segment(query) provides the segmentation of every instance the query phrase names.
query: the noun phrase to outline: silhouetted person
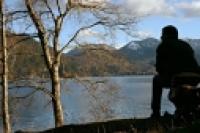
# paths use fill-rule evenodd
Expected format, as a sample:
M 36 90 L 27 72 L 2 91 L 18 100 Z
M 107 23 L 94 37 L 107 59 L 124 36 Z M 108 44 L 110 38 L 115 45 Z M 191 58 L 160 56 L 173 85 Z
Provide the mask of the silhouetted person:
M 178 38 L 178 31 L 174 26 L 170 25 L 168 25 L 162 29 L 161 43 L 160 44 L 157 48 L 156 53 L 156 67 L 157 75 L 154 76 L 153 81 L 153 93 L 151 106 L 152 110 L 152 114 L 151 117 L 160 117 L 160 109 L 161 103 L 162 89 L 165 87 L 170 87 L 171 83 L 171 80 L 173 76 L 182 72 L 197 72 L 199 68 L 196 60 L 195 59 L 193 50 L 188 43 L 185 42 L 179 39 Z

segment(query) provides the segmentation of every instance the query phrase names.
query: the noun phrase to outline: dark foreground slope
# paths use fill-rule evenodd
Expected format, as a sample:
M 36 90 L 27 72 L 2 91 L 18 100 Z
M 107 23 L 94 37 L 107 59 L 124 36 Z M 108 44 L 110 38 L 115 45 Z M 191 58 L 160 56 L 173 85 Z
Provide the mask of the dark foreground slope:
M 179 121 L 175 120 L 170 117 L 163 117 L 158 120 L 159 119 L 128 119 L 116 120 L 105 122 L 99 122 L 86 124 L 78 125 L 66 125 L 62 127 L 50 129 L 43 131 L 34 132 L 28 131 L 18 131 L 15 133 L 196 133 L 200 132 L 200 121 L 193 122 L 189 123 L 184 121 Z

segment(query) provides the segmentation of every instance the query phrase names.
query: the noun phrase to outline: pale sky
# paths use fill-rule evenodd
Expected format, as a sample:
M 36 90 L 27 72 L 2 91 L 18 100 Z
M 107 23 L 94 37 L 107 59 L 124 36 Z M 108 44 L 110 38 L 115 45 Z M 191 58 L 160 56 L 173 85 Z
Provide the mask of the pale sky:
M 132 40 L 136 40 L 145 38 L 149 37 L 153 37 L 159 39 L 160 37 L 161 28 L 167 25 L 173 25 L 177 27 L 179 31 L 180 38 L 191 38 L 200 39 L 200 0 L 112 0 L 112 2 L 117 3 L 123 3 L 122 7 L 123 6 L 129 11 L 130 15 L 134 12 L 133 16 L 137 15 L 140 16 L 144 16 L 146 17 L 142 17 L 136 26 L 136 30 L 135 33 L 138 37 L 129 37 L 120 33 L 116 33 L 116 35 L 114 39 L 114 42 L 118 48 L 119 47 L 124 45 L 127 43 Z M 98 28 L 93 28 L 95 29 L 88 30 L 83 32 L 79 35 L 80 37 L 89 38 L 97 37 L 98 35 L 102 35 L 102 29 Z M 111 40 L 105 38 L 100 36 L 100 38 L 98 39 L 91 39 L 97 43 L 111 43 Z M 67 33 L 69 30 L 73 30 L 76 29 L 71 27 L 75 27 L 76 23 L 72 21 L 71 21 L 67 23 L 73 22 L 73 24 L 68 24 L 71 26 L 64 26 L 63 31 Z M 19 0 L 7 0 L 8 4 L 11 4 L 15 2 L 13 1 L 21 1 Z M 62 37 L 61 42 L 66 39 L 66 38 Z M 71 33 L 64 35 L 69 37 Z M 96 0 L 99 1 L 101 0 Z
M 146 17 L 142 17 L 136 26 L 136 31 L 137 37 L 131 38 L 133 37 L 127 37 L 127 36 L 120 33 L 117 34 L 115 38 L 115 42 L 118 48 L 124 45 L 128 42 L 132 40 L 145 39 L 143 38 L 153 37 L 159 39 L 160 39 L 160 33 L 162 28 L 167 25 L 173 25 L 177 27 L 179 31 L 179 37 L 181 38 L 185 38 L 200 39 L 200 0 L 111 0 L 114 2 L 123 3 L 123 7 L 124 5 L 128 10 L 130 14 L 134 12 L 133 17 L 136 13 L 139 16 L 144 16 Z M 87 34 L 95 32 L 95 36 L 99 33 L 90 30 Z M 104 41 L 103 39 L 102 42 Z
M 200 0 L 150 0 L 146 3 L 144 2 L 148 0 L 138 0 L 139 5 L 141 4 L 142 5 L 138 7 L 141 13 L 149 13 L 150 15 L 142 20 L 139 24 L 138 29 L 142 32 L 146 34 L 146 36 L 150 36 L 154 37 L 159 38 L 160 34 L 160 30 L 163 26 L 171 24 L 176 26 L 179 29 L 180 37 L 195 38 L 200 38 L 200 29 L 198 28 L 200 23 Z M 128 1 L 132 2 L 137 0 L 126 0 Z M 142 7 L 142 9 L 139 8 Z

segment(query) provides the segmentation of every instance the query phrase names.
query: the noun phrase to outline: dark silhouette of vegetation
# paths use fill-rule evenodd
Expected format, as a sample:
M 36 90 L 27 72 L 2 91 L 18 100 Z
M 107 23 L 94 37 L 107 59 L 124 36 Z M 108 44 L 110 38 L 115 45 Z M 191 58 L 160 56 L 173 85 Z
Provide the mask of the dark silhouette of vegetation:
M 17 131 L 16 133 L 64 133 L 68 132 L 73 133 L 181 133 L 185 132 L 189 133 L 198 132 L 200 131 L 199 124 L 200 126 L 200 122 L 198 121 L 192 122 L 194 123 L 177 122 L 173 119 L 170 117 L 163 117 L 158 120 L 154 119 L 128 119 L 116 120 L 105 122 L 100 122 L 84 124 L 76 125 L 68 125 L 57 128 L 54 128 L 43 131 L 37 131 L 33 132 L 29 131 Z

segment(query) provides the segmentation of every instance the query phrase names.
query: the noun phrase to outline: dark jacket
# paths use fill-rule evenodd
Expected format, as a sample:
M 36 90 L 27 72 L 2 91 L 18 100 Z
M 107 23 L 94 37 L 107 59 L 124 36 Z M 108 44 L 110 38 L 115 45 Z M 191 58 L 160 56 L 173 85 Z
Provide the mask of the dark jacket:
M 181 40 L 177 39 L 172 39 L 170 40 L 162 41 L 158 47 L 157 46 L 156 55 L 156 71 L 161 75 L 170 77 L 174 75 L 175 74 L 182 72 L 194 72 L 199 71 L 199 69 L 197 61 L 195 59 L 193 50 L 189 44 Z

